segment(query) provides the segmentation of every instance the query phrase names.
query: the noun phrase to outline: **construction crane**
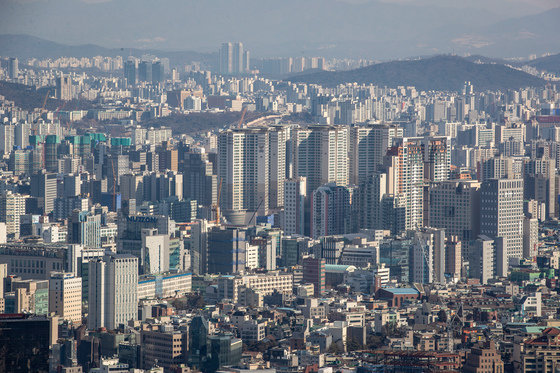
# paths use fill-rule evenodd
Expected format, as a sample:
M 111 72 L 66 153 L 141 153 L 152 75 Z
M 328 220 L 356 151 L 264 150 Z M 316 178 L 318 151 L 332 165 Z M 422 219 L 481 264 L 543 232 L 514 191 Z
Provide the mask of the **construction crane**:
M 68 101 L 64 101 L 62 105 L 59 106 L 56 110 L 53 115 L 53 121 L 58 118 L 59 111 L 65 107 Z
M 46 103 L 50 93 L 50 90 L 48 90 L 43 101 L 42 108 L 41 106 L 41 111 L 45 109 Z
M 241 117 L 238 124 L 238 128 L 242 128 L 243 123 L 245 116 L 245 115 L 247 111 L 247 107 L 244 107 L 243 111 L 242 112 Z
M 117 211 L 116 202 L 116 189 L 117 177 L 115 173 L 114 162 L 114 160 L 112 156 L 111 158 L 111 163 L 113 178 L 113 208 L 115 209 L 115 213 Z
M 264 199 L 261 199 L 261 200 L 258 206 L 257 207 L 257 208 L 253 214 L 247 225 L 250 225 L 253 220 L 255 217 L 257 213 L 264 201 Z
M 220 223 L 220 203 L 222 186 L 223 178 L 220 178 L 220 180 L 218 188 L 217 201 L 215 205 L 214 204 L 213 209 L 215 213 L 215 223 L 218 224 Z

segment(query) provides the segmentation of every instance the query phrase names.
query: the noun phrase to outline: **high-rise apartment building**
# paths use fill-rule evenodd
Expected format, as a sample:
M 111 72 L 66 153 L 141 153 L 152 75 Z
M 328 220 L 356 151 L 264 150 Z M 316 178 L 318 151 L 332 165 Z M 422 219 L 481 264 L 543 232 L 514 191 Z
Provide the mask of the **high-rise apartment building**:
M 248 51 L 244 50 L 243 43 L 233 43 L 229 42 L 227 43 L 223 43 L 219 51 L 218 71 L 222 74 L 227 74 L 234 75 L 246 73 L 250 70 L 250 56 Z
M 57 99 L 62 100 L 72 100 L 73 97 L 72 92 L 72 80 L 70 76 L 62 75 L 56 78 L 56 95 Z
M 384 229 L 382 209 L 382 200 L 387 192 L 387 174 L 376 172 L 364 178 L 359 188 L 359 197 L 360 227 L 368 229 Z
M 25 204 L 26 196 L 19 194 L 15 194 L 10 191 L 6 191 L 0 195 L 0 222 L 6 223 L 6 234 L 8 238 L 18 239 L 20 236 L 20 217 L 25 214 Z
M 15 130 L 16 126 L 8 123 L 0 124 L 0 153 L 5 154 L 9 154 L 12 150 L 14 145 L 15 137 Z
M 245 219 L 252 216 L 255 211 L 260 215 L 267 215 L 269 210 L 270 190 L 270 161 L 269 130 L 265 127 L 252 128 L 232 129 L 220 133 L 218 140 L 218 176 L 221 180 L 222 188 L 220 204 L 225 215 L 233 218 L 234 214 L 241 224 L 246 223 Z
M 441 181 L 448 180 L 450 176 L 451 164 L 451 138 L 444 136 L 438 136 L 434 137 L 425 137 L 423 141 L 425 161 L 424 170 L 424 175 L 425 179 L 436 182 Z
M 110 330 L 117 328 L 121 324 L 126 324 L 131 320 L 136 320 L 138 312 L 137 294 L 138 276 L 138 258 L 131 255 L 121 254 L 112 254 L 98 259 L 94 259 L 89 262 L 88 275 L 88 286 L 89 290 L 88 299 L 89 308 L 88 317 L 88 329 L 96 329 L 104 327 Z
M 344 127 L 324 125 L 311 125 L 306 127 L 294 128 L 292 134 L 293 176 L 298 177 L 303 176 L 307 178 L 307 195 L 311 195 L 313 191 L 322 185 L 329 183 L 337 183 L 337 185 L 348 185 L 349 181 L 348 152 L 348 127 Z
M 480 233 L 494 239 L 501 237 L 504 239 L 505 251 L 507 258 L 523 258 L 523 179 L 490 179 L 483 182 L 481 186 Z
M 378 170 L 379 167 L 383 165 L 384 158 L 388 148 L 392 146 L 393 137 L 403 137 L 403 129 L 396 126 L 382 125 L 371 125 L 369 126 L 359 126 L 351 127 L 349 135 L 349 180 L 351 184 L 360 185 L 370 175 Z
M 287 171 L 286 170 L 286 156 L 287 154 L 286 143 L 288 139 L 288 129 L 280 125 L 269 126 L 269 209 L 277 209 L 284 206 L 284 182 L 286 178 Z
M 352 220 L 352 196 L 353 190 L 347 187 L 337 185 L 334 183 L 329 183 L 318 188 L 312 193 L 311 208 L 311 237 L 316 238 L 324 236 L 351 233 L 349 224 Z
M 306 193 L 307 186 L 306 185 L 306 177 L 300 177 L 298 178 L 285 180 L 284 187 L 284 227 L 283 227 L 285 235 L 304 235 L 305 229 L 305 210 L 307 194 Z
M 422 142 L 422 138 L 396 138 L 394 141 L 394 146 L 389 149 L 385 160 L 387 168 L 389 190 L 397 196 L 405 201 L 406 211 L 406 229 L 416 229 L 423 226 L 423 199 L 424 171 L 424 148 Z
M 54 313 L 62 319 L 70 321 L 77 326 L 81 325 L 82 321 L 82 277 L 76 277 L 71 273 L 51 273 L 51 276 L 49 280 L 49 313 Z

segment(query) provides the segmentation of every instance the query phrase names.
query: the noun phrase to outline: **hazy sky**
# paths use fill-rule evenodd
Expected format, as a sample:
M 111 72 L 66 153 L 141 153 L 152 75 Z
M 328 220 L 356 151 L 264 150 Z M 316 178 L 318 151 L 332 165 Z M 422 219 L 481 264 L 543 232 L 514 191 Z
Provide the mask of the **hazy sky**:
M 537 40 L 541 35 L 539 28 L 544 23 L 542 35 L 557 30 L 555 40 L 560 32 L 560 22 L 551 25 L 545 24 L 559 18 L 554 17 L 543 23 L 539 18 L 523 23 L 523 29 L 510 19 L 538 14 L 560 6 L 560 0 L 275 0 L 21 0 L 0 0 L 0 34 L 28 34 L 63 43 L 74 44 L 91 43 L 109 47 L 136 47 L 181 50 L 214 51 L 222 41 L 243 41 L 256 55 L 317 54 L 322 51 L 326 54 L 387 58 L 434 52 L 491 52 L 490 46 L 502 45 L 504 35 L 499 35 L 502 29 L 518 38 L 534 38 L 537 44 L 547 45 L 547 40 Z M 519 54 L 530 53 L 531 43 L 527 42 L 527 50 L 522 48 Z M 516 51 L 502 52 L 497 50 L 496 54 L 510 54 Z

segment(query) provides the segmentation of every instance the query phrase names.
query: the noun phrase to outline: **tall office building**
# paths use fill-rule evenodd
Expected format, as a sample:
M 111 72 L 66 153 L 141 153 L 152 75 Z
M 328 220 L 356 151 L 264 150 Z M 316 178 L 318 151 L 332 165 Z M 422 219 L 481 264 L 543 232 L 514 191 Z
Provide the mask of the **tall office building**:
M 300 177 L 295 179 L 286 179 L 284 185 L 284 233 L 287 235 L 305 235 L 305 210 L 307 194 L 306 193 L 306 177 Z
M 54 172 L 54 173 L 58 171 L 58 148 L 60 144 L 60 137 L 57 135 L 47 135 L 43 144 L 44 148 L 44 153 L 45 169 L 49 172 Z
M 311 195 L 313 191 L 322 185 L 329 183 L 337 183 L 337 185 L 348 185 L 349 181 L 348 154 L 348 127 L 344 127 L 321 125 L 311 125 L 307 127 L 295 128 L 292 131 L 293 176 L 298 177 L 303 176 L 307 178 L 307 195 Z
M 483 182 L 481 186 L 480 233 L 494 239 L 501 237 L 504 239 L 505 251 L 507 258 L 523 258 L 523 179 L 490 179 Z
M 64 175 L 63 182 L 63 196 L 67 198 L 80 196 L 81 192 L 81 188 L 82 182 L 80 175 L 70 173 Z
M 72 80 L 70 76 L 66 76 L 62 75 L 56 78 L 56 95 L 57 99 L 62 100 L 72 100 L 73 96 L 72 95 Z
M 219 72 L 222 74 L 242 74 L 249 71 L 250 60 L 249 59 L 249 52 L 244 50 L 243 43 L 233 43 L 229 42 L 227 43 L 223 43 L 219 51 Z
M 165 72 L 163 63 L 160 61 L 154 61 L 152 65 L 152 83 L 155 84 L 163 83 L 165 80 Z
M 210 356 L 210 350 L 208 344 L 208 338 L 210 331 L 210 327 L 208 321 L 202 316 L 195 316 L 192 320 L 189 326 L 189 350 L 187 359 L 189 366 L 199 370 L 204 368 L 208 359 Z
M 20 194 L 15 194 L 10 191 L 5 191 L 0 196 L 0 222 L 6 223 L 6 234 L 9 238 L 18 239 L 20 236 L 20 217 L 25 214 L 25 201 L 26 197 Z
M 4 372 L 44 372 L 49 371 L 49 360 L 50 350 L 57 341 L 58 337 L 58 317 L 48 318 L 44 316 L 39 316 L 27 314 L 16 314 L 14 315 L 4 315 L 0 321 L 0 346 L 2 346 L 2 353 L 0 356 L 0 366 Z
M 388 149 L 392 144 L 393 138 L 403 136 L 403 129 L 396 126 L 382 125 L 370 125 L 368 126 L 356 126 L 350 128 L 349 151 L 349 180 L 351 184 L 360 185 L 370 175 L 378 170 L 379 167 L 383 165 L 384 158 Z
M 214 165 L 210 160 L 208 154 L 202 151 L 194 152 L 185 153 L 182 165 L 183 179 L 183 194 L 184 198 L 198 201 L 199 205 L 210 206 L 217 203 L 218 183 L 218 178 L 213 171 Z
M 82 277 L 76 277 L 71 273 L 51 273 L 51 276 L 49 280 L 49 313 L 53 313 L 60 317 L 61 319 L 70 321 L 77 326 L 81 325 L 82 321 Z
M 246 239 L 246 232 L 242 229 L 219 226 L 211 229 L 208 233 L 207 238 L 208 236 L 207 272 L 213 274 L 232 274 L 245 271 L 247 242 Z
M 230 129 L 220 133 L 218 140 L 218 176 L 221 180 L 222 188 L 220 204 L 224 214 L 234 223 L 244 224 L 256 211 L 258 215 L 267 215 L 269 210 L 270 190 L 270 162 L 269 129 L 264 127 L 256 128 Z
M 138 66 L 138 81 L 146 82 L 151 83 L 153 79 L 152 74 L 153 70 L 152 69 L 152 62 L 150 61 L 141 61 Z
M 19 75 L 19 72 L 18 59 L 14 57 L 12 57 L 8 59 L 8 78 L 11 79 L 17 79 Z
M 132 199 L 135 200 L 137 205 L 141 205 L 144 200 L 144 184 L 143 186 L 144 179 L 142 175 L 129 174 L 121 175 L 120 191 L 123 201 L 127 201 Z
M 159 274 L 169 271 L 170 259 L 170 242 L 168 234 L 159 234 L 157 229 L 146 228 L 142 230 L 141 274 Z
M 136 85 L 138 78 L 138 61 L 137 59 L 133 57 L 129 57 L 127 61 L 124 64 L 124 76 L 127 80 L 128 86 L 132 86 Z
M 396 138 L 394 141 L 394 146 L 389 149 L 385 160 L 387 168 L 388 182 L 389 190 L 401 199 L 405 200 L 406 212 L 406 229 L 416 229 L 423 226 L 423 208 L 424 160 L 423 144 L 421 138 Z
M 88 329 L 94 330 L 103 327 L 112 330 L 116 328 L 121 324 L 126 324 L 131 320 L 136 320 L 138 312 L 137 296 L 138 274 L 138 258 L 131 255 L 111 254 L 104 257 L 89 261 L 88 276 L 88 287 L 89 291 L 88 298 L 89 309 L 88 316 Z
M 449 180 L 430 185 L 429 189 L 428 226 L 432 227 L 445 229 L 447 236 L 457 236 L 463 244 L 463 257 L 466 261 L 470 256 L 469 251 L 469 242 L 475 240 L 478 236 L 480 232 L 479 220 L 480 218 L 480 189 L 481 183 L 475 180 Z
M 224 74 L 233 74 L 233 43 L 229 42 L 227 43 L 223 43 L 219 51 L 219 73 Z
M 42 170 L 42 171 L 31 176 L 31 195 L 37 198 L 39 210 L 45 215 L 50 213 L 54 208 L 54 202 L 57 197 L 57 174 L 53 173 L 49 173 Z
M 92 214 L 91 212 L 85 211 L 74 210 L 68 222 L 68 243 L 81 244 L 87 247 L 97 248 L 101 247 L 101 215 Z

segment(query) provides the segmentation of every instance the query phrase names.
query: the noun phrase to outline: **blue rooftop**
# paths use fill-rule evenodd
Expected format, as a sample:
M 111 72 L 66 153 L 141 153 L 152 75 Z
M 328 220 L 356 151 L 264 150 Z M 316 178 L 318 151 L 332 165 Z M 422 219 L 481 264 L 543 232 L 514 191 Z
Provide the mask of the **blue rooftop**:
M 384 288 L 382 289 L 386 291 L 394 294 L 411 295 L 418 295 L 419 293 L 419 291 L 413 288 Z

